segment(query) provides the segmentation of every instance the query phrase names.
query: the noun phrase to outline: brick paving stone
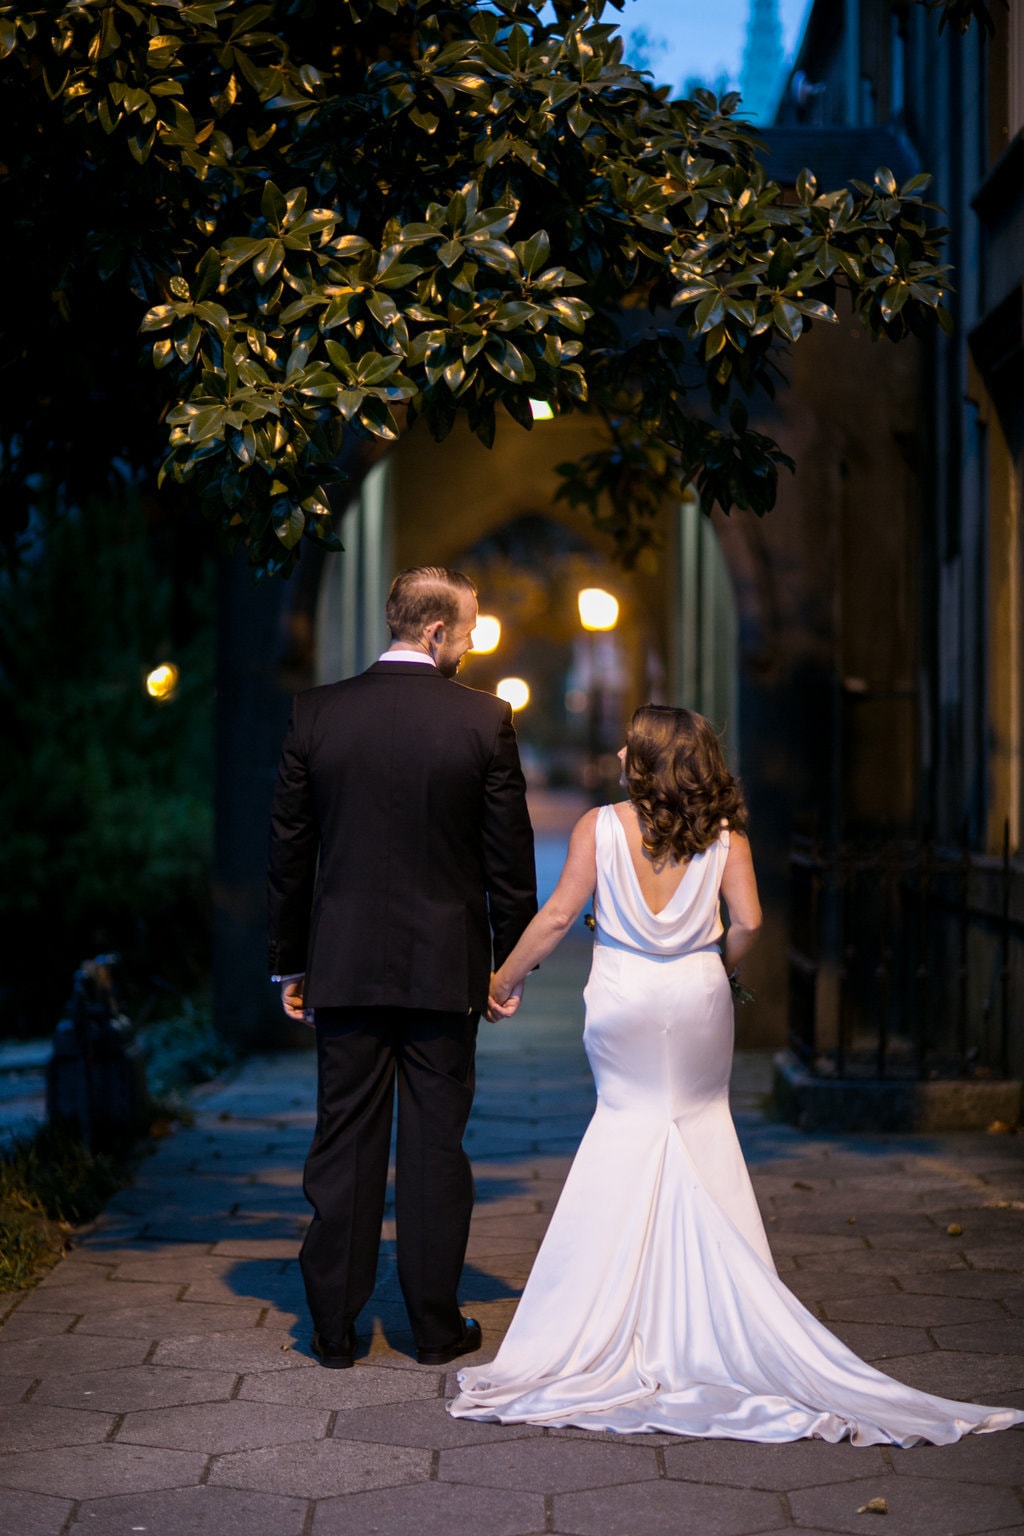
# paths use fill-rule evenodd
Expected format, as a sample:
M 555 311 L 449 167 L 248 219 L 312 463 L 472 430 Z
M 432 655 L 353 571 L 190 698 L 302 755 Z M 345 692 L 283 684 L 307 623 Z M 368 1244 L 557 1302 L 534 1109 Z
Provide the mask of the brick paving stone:
M 163 1263 L 172 1264 L 179 1259 L 200 1256 L 208 1252 L 210 1246 L 195 1242 L 158 1244 L 137 1237 L 127 1242 L 122 1238 L 111 1238 L 97 1223 L 87 1234 L 71 1257 L 73 1262 L 109 1269 L 116 1266 L 154 1258 Z M 63 1267 L 64 1260 L 57 1270 L 50 1273 L 52 1280 Z
M 1002 1314 L 995 1302 L 934 1296 L 927 1300 L 917 1295 L 891 1295 L 867 1300 L 856 1298 L 841 1299 L 828 1304 L 828 1317 L 834 1321 L 874 1322 L 901 1326 L 942 1327 L 952 1324 L 988 1323 L 997 1321 Z
M 1003 1273 L 964 1271 L 953 1271 L 930 1275 L 928 1274 L 905 1276 L 899 1284 L 904 1292 L 920 1295 L 946 1295 L 971 1299 L 995 1299 L 1004 1303 L 1014 1293 L 1007 1287 L 1015 1282 Z M 1015 1283 L 1020 1286 L 1022 1282 L 1018 1276 Z
M 288 1261 L 279 1259 L 263 1260 L 242 1260 L 231 1256 L 207 1252 L 198 1244 L 192 1254 L 172 1256 L 166 1259 L 159 1257 L 135 1257 L 116 1266 L 115 1274 L 118 1280 L 129 1282 L 165 1279 L 179 1286 L 231 1276 L 236 1273 L 256 1272 L 271 1275 L 284 1269 Z
M 320 1500 L 340 1494 L 426 1481 L 430 1475 L 433 1454 L 428 1450 L 364 1442 L 356 1443 L 331 1439 L 229 1454 L 217 1457 L 210 1472 L 209 1483 Z
M 524 1489 L 544 1493 L 565 1492 L 659 1478 L 655 1451 L 591 1441 L 545 1439 L 537 1441 L 517 1441 L 441 1452 L 438 1474 L 440 1480 L 483 1486 Z
M 896 1252 L 865 1248 L 845 1251 L 841 1255 L 801 1250 L 795 1254 L 797 1269 L 803 1271 L 824 1269 L 833 1274 L 841 1272 L 859 1274 L 887 1275 L 899 1278 L 905 1275 L 930 1274 L 943 1271 L 967 1271 L 967 1261 L 958 1253 L 949 1250 Z M 769 1241 L 774 1250 L 774 1235 L 769 1228 Z
M 864 1236 L 851 1230 L 846 1233 L 824 1233 L 810 1234 L 777 1229 L 773 1225 L 769 1234 L 773 1254 L 812 1255 L 819 1256 L 834 1270 L 837 1255 L 845 1265 L 848 1259 L 869 1252 Z
M 229 1372 L 169 1369 L 148 1365 L 139 1365 L 132 1368 L 118 1368 L 53 1376 L 43 1380 L 31 1402 L 78 1408 L 85 1407 L 96 1413 L 125 1413 L 135 1410 L 184 1404 L 227 1400 L 233 1391 L 236 1377 Z
M 936 1350 L 929 1354 L 921 1354 L 886 1360 L 886 1372 L 911 1386 L 954 1400 L 996 1405 L 1002 1404 L 1007 1392 L 1024 1391 L 1024 1356 L 1008 1357 L 986 1354 Z
M 571 1426 L 556 1428 L 548 1428 L 543 1431 L 545 1435 L 560 1439 L 573 1439 L 613 1445 L 631 1445 L 646 1449 L 658 1449 L 683 1443 L 691 1443 L 695 1437 L 682 1436 L 652 1432 L 626 1433 L 591 1431 Z
M 539 1242 L 546 1232 L 549 1218 L 546 1214 L 533 1212 L 527 1215 L 496 1217 L 480 1214 L 473 1223 L 473 1235 L 474 1245 L 479 1251 L 494 1238 L 534 1238 Z
M 770 1491 L 732 1490 L 725 1496 L 720 1489 L 668 1480 L 630 1484 L 554 1497 L 554 1527 L 570 1536 L 744 1536 L 790 1528 L 778 1496 Z
M 70 1306 L 79 1314 L 127 1307 L 172 1304 L 177 1300 L 182 1287 L 180 1283 L 126 1283 L 118 1279 L 110 1279 L 78 1287 L 70 1295 L 66 1287 L 49 1287 L 44 1284 L 27 1296 L 19 1309 L 19 1316 L 40 1312 L 67 1313 Z
M 20 1402 L 28 1390 L 38 1378 L 34 1378 L 30 1375 L 16 1375 L 3 1372 L 0 1376 L 0 1404 L 14 1404 Z
M 36 1401 L 0 1408 L 0 1453 L 7 1454 L 56 1445 L 67 1446 L 104 1441 L 115 1423 L 115 1418 L 109 1414 L 53 1407 Z
M 220 1215 L 191 1216 L 185 1208 L 177 1218 L 156 1218 L 145 1223 L 142 1233 L 148 1241 L 172 1240 L 191 1234 L 196 1240 L 216 1244 L 218 1252 L 226 1251 L 224 1240 L 234 1243 L 258 1244 L 263 1250 L 263 1256 L 271 1257 L 282 1251 L 287 1257 L 294 1254 L 307 1224 L 307 1217 L 289 1217 L 285 1219 Z
M 48 1290 L 96 1283 L 110 1275 L 115 1267 L 106 1257 L 101 1260 L 74 1246 L 52 1270 L 48 1272 L 40 1283 L 40 1287 Z M 19 1302 L 33 1295 L 33 1290 L 21 1294 Z
M 5 1321 L 3 1328 L 3 1343 L 47 1341 L 68 1333 L 78 1321 L 78 1314 L 73 1311 L 30 1311 L 20 1308 Z
M 14 1313 L 32 1291 L 21 1291 L 5 1292 L 0 1295 L 0 1326 Z
M 304 1354 L 295 1350 L 291 1331 L 266 1328 L 250 1328 L 203 1335 L 185 1335 L 160 1342 L 152 1355 L 153 1363 L 159 1366 L 208 1367 L 214 1370 L 234 1371 L 240 1374 L 249 1371 L 277 1371 L 306 1367 L 310 1362 Z
M 803 1440 L 785 1444 L 764 1445 L 725 1440 L 699 1440 L 665 1450 L 664 1459 L 668 1478 L 692 1482 L 722 1484 L 742 1488 L 770 1490 L 785 1492 L 804 1487 L 837 1483 L 863 1478 L 866 1474 L 887 1475 L 888 1470 L 880 1448 L 874 1447 L 856 1447 L 845 1441 L 835 1444 L 819 1440 Z
M 827 1327 L 844 1343 L 862 1358 L 871 1362 L 887 1361 L 907 1355 L 934 1352 L 937 1347 L 924 1328 L 896 1327 L 831 1321 L 826 1308 L 820 1314 Z
M 440 1383 L 438 1371 L 389 1369 L 360 1365 L 350 1370 L 331 1370 L 312 1363 L 306 1372 L 260 1373 L 244 1376 L 238 1395 L 242 1400 L 290 1406 L 308 1405 L 331 1410 L 345 1410 L 387 1403 L 398 1403 L 438 1397 Z
M 842 1301 L 856 1297 L 880 1297 L 897 1292 L 896 1278 L 883 1274 L 852 1274 L 838 1270 L 797 1270 L 787 1277 L 785 1283 L 803 1300 L 809 1294 L 822 1301 Z
M 303 1285 L 297 1269 L 284 1274 L 279 1272 L 281 1267 L 278 1261 L 257 1261 L 249 1264 L 227 1266 L 224 1274 L 213 1273 L 188 1281 L 182 1300 L 191 1304 L 202 1302 L 219 1305 L 236 1305 L 248 1301 L 256 1301 L 263 1306 L 274 1304 L 292 1313 L 305 1313 Z
M 114 1493 L 128 1493 L 198 1484 L 208 1458 L 198 1453 L 110 1443 L 17 1453 L 6 1457 L 0 1465 L 0 1486 L 49 1493 L 74 1499 L 86 1499 Z
M 435 1482 L 319 1501 L 314 1515 L 311 1536 L 482 1536 L 521 1536 L 525 1532 L 542 1532 L 546 1525 L 543 1495 L 519 1491 L 479 1489 Z M 641 1536 L 638 1528 L 630 1536 Z
M 967 1325 L 934 1328 L 934 1337 L 939 1347 L 946 1350 L 979 1351 L 1024 1355 L 1024 1323 L 1005 1318 Z
M 998 1248 L 970 1248 L 969 1253 L 970 1266 L 975 1270 L 1004 1272 L 1019 1275 L 1021 1271 L 1021 1244 L 1014 1247 Z
M 337 1413 L 332 1433 L 335 1438 L 346 1440 L 369 1440 L 384 1444 L 402 1445 L 441 1450 L 476 1444 L 506 1444 L 513 1440 L 542 1437 L 541 1427 L 526 1425 L 505 1426 L 464 1419 L 454 1419 L 445 1410 L 444 1402 L 436 1396 L 412 1402 L 389 1403 L 379 1406 L 353 1408 Z
M 284 1445 L 324 1438 L 329 1420 L 329 1411 L 291 1405 L 287 1410 L 277 1405 L 234 1400 L 226 1402 L 194 1404 L 128 1413 L 116 1435 L 116 1442 L 166 1447 L 171 1449 L 200 1450 L 213 1454 Z
M 827 1487 L 798 1490 L 788 1497 L 798 1528 L 808 1525 L 865 1536 L 867 1521 L 876 1518 L 856 1513 L 874 1497 L 885 1497 L 888 1507 L 887 1518 L 877 1517 L 882 1529 L 881 1536 L 981 1536 L 982 1532 L 1021 1529 L 1022 1504 L 1011 1490 L 977 1484 L 959 1484 L 944 1480 L 890 1475 Z
M 149 1350 L 149 1342 L 142 1339 L 107 1339 L 91 1335 L 72 1335 L 58 1338 L 8 1342 L 7 1323 L 0 1335 L 0 1374 L 27 1374 L 35 1378 L 52 1374 L 62 1375 L 73 1371 L 114 1369 L 141 1364 Z
M 178 1335 L 216 1334 L 226 1328 L 258 1325 L 261 1308 L 250 1304 L 248 1308 L 211 1306 L 203 1304 L 174 1303 L 161 1306 L 122 1308 L 105 1311 L 101 1309 L 84 1314 L 76 1330 L 82 1334 L 102 1334 L 119 1338 L 142 1337 L 158 1339 Z
M 1024 1427 L 1000 1433 L 969 1436 L 952 1446 L 921 1446 L 892 1456 L 893 1470 L 900 1476 L 948 1479 L 956 1482 L 1016 1485 L 1024 1491 Z
M 225 1237 L 222 1229 L 211 1251 L 216 1255 L 244 1259 L 279 1259 L 290 1260 L 296 1257 L 301 1238 L 301 1230 L 291 1237 Z
M 303 1536 L 308 1504 L 305 1499 L 202 1485 L 197 1487 L 164 1491 L 159 1493 L 92 1499 L 83 1502 L 66 1536 L 127 1536 L 134 1531 L 145 1531 L 147 1536 L 244 1536 Z
M 72 1501 L 24 1490 L 5 1489 L 0 1500 L 0 1536 L 63 1536 L 68 1517 L 74 1507 Z

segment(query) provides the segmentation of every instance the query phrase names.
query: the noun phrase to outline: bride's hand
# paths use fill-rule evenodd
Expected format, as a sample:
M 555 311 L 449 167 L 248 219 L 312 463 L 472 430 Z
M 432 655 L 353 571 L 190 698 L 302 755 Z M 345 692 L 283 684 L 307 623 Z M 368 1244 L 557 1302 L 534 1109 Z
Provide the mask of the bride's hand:
M 497 983 L 496 975 L 492 973 L 487 1006 L 485 1016 L 489 1022 L 496 1022 L 500 1019 L 511 1017 L 518 1009 L 524 991 L 524 981 L 510 989 L 504 985 Z

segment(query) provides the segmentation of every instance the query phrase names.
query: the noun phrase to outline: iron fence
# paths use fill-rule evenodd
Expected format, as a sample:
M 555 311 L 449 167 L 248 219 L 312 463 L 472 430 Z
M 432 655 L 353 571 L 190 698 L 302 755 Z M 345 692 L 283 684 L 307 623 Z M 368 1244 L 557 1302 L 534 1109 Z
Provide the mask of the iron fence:
M 959 849 L 937 846 L 929 839 L 847 843 L 830 850 L 810 839 L 795 841 L 790 854 L 791 944 L 789 955 L 789 1028 L 791 1049 L 805 1067 L 817 1076 L 918 1079 L 961 1077 L 1008 1077 L 1021 1072 L 1024 1041 L 1014 1010 L 1024 971 L 1024 913 L 1017 910 L 1019 868 L 1011 858 L 1008 822 L 999 857 L 972 852 L 965 836 Z

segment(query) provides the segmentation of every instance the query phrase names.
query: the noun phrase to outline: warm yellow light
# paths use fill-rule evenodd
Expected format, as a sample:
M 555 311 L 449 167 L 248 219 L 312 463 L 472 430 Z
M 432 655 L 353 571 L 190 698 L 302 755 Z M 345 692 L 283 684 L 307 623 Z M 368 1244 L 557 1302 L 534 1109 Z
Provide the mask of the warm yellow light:
M 153 698 L 159 701 L 169 700 L 175 692 L 179 679 L 179 668 L 172 663 L 164 663 L 149 672 L 145 681 L 147 693 Z
M 619 607 L 617 599 L 605 590 L 597 588 L 588 588 L 580 591 L 578 595 L 579 614 L 582 626 L 587 630 L 602 631 L 613 629 L 618 619 Z
M 498 618 L 490 615 L 479 615 L 477 622 L 472 632 L 472 651 L 477 654 L 489 654 L 497 649 L 501 636 L 501 624 Z
M 510 705 L 514 712 L 524 708 L 529 701 L 530 695 L 530 688 L 524 679 L 516 677 L 509 677 L 501 680 L 498 684 L 496 690 L 497 695 Z
M 546 401 L 534 399 L 530 399 L 530 407 L 533 420 L 538 421 L 552 420 L 554 416 L 554 412 L 550 403 Z

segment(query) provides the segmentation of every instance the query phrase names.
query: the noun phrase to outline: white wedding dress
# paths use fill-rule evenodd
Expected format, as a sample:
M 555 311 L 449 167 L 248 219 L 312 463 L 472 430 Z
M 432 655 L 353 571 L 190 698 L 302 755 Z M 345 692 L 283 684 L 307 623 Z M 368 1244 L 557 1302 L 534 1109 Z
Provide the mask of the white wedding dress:
M 787 1289 L 776 1272 L 727 1102 L 734 1034 L 731 992 L 716 942 L 723 932 L 718 899 L 730 833 L 690 861 L 670 902 L 655 916 L 643 899 L 622 824 L 613 806 L 605 806 L 596 820 L 595 956 L 587 986 L 584 1041 L 599 1097 L 510 1328 L 493 1363 L 459 1371 L 460 1392 L 448 1409 L 455 1417 L 628 1432 L 654 1431 L 765 1442 L 850 1438 L 856 1444 L 951 1443 L 965 1434 L 1024 1424 L 1024 1412 L 954 1402 L 909 1388 L 866 1364 L 829 1332 Z

